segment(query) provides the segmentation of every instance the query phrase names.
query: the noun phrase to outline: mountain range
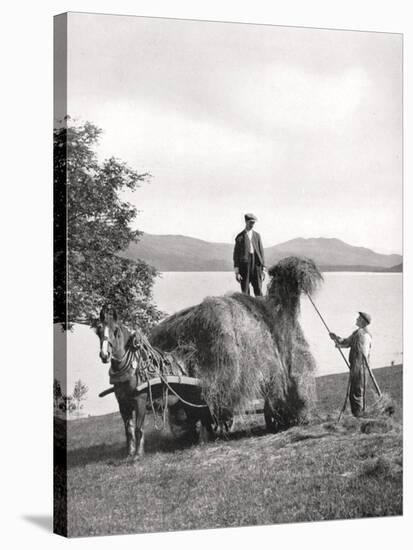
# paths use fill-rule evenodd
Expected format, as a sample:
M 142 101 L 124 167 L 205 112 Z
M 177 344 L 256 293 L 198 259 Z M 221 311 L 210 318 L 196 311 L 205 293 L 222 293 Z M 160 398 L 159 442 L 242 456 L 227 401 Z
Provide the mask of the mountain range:
M 232 259 L 233 249 L 233 244 L 227 243 L 215 243 L 180 235 L 155 235 L 144 233 L 138 243 L 132 243 L 122 256 L 135 260 L 140 258 L 161 271 L 231 271 L 233 267 Z M 296 238 L 264 249 L 267 267 L 273 265 L 283 257 L 292 256 L 303 256 L 313 259 L 322 271 L 385 271 L 398 272 L 402 271 L 402 256 L 398 254 L 379 254 L 367 248 L 353 246 L 335 238 Z

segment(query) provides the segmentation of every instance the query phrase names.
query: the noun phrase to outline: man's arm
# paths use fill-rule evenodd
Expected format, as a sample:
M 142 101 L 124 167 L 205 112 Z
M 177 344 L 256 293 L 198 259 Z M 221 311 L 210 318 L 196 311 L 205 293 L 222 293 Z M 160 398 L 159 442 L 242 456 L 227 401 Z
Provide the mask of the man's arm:
M 265 267 L 265 260 L 264 249 L 261 238 L 260 234 L 258 234 L 258 245 L 262 261 L 263 267 Z
M 346 338 L 342 338 L 338 336 L 334 333 L 330 332 L 329 334 L 331 339 L 336 343 L 336 346 L 342 348 L 346 348 L 351 346 L 351 341 L 352 335 Z
M 240 253 L 240 238 L 238 235 L 235 240 L 235 244 L 233 254 L 234 271 L 236 280 L 239 282 L 243 279 L 239 273 Z
M 240 268 L 239 267 L 239 243 L 238 236 L 235 240 L 235 243 L 233 253 L 233 257 L 234 269 Z
M 264 280 L 265 278 L 265 269 L 266 271 L 265 262 L 264 249 L 262 244 L 262 240 L 261 239 L 260 234 L 257 234 L 258 238 L 258 244 L 259 252 L 261 257 L 262 263 L 262 272 L 261 279 Z

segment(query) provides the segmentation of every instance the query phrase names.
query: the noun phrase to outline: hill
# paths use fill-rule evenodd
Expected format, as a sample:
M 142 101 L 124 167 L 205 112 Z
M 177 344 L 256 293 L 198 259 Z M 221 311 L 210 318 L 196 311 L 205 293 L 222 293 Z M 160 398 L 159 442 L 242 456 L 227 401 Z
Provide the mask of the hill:
M 312 258 L 315 262 L 321 266 L 365 266 L 387 269 L 401 263 L 401 256 L 396 254 L 384 255 L 386 254 L 379 254 L 365 247 L 356 247 L 334 238 L 297 238 L 269 248 L 267 253 L 270 263 L 279 260 L 280 256 L 301 255 Z
M 233 267 L 232 261 L 233 245 L 229 243 L 215 243 L 180 235 L 158 235 L 144 234 L 138 243 L 133 243 L 124 254 L 127 258 L 144 260 L 161 271 L 231 271 Z M 352 246 L 338 239 L 320 238 L 297 238 L 265 249 L 267 265 L 272 265 L 284 257 L 292 255 L 305 256 L 313 259 L 324 271 L 402 271 L 402 256 L 395 254 L 379 254 L 367 248 Z
M 56 484 L 57 495 L 60 488 L 69 487 L 68 504 L 68 536 L 80 536 L 211 528 L 322 520 L 401 515 L 402 511 L 402 366 L 374 370 L 380 387 L 391 396 L 396 406 L 396 412 L 393 417 L 355 419 L 347 413 L 339 425 L 335 422 L 346 392 L 347 373 L 317 378 L 320 418 L 313 423 L 275 434 L 265 432 L 263 415 L 251 415 L 251 423 L 247 428 L 241 423 L 228 437 L 211 442 L 203 446 L 172 438 L 170 433 L 154 430 L 153 418 L 149 415 L 146 428 L 147 454 L 139 463 L 131 464 L 124 460 L 124 432 L 120 415 L 116 414 L 67 422 L 56 419 L 56 454 L 69 469 L 61 471 L 62 485 Z M 68 434 L 68 454 L 58 447 Z M 372 403 L 373 395 L 369 386 L 368 403 Z M 58 509 L 55 520 L 59 522 Z

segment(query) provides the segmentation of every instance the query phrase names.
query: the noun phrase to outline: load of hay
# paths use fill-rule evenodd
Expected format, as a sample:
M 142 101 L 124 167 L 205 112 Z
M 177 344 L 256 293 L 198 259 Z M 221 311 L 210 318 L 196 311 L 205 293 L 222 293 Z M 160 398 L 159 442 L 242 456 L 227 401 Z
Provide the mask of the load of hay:
M 165 351 L 171 352 L 184 362 L 189 375 L 201 379 L 203 396 L 213 413 L 223 410 L 238 411 L 245 410 L 252 399 L 264 398 L 265 402 L 267 426 L 272 422 L 275 427 L 286 427 L 306 420 L 313 407 L 315 399 L 315 363 L 298 321 L 301 293 L 312 294 L 323 279 L 314 262 L 305 258 L 290 257 L 282 260 L 269 270 L 270 280 L 267 296 L 258 298 L 237 293 L 221 297 L 208 297 L 200 304 L 181 311 L 167 318 L 151 331 L 151 344 Z

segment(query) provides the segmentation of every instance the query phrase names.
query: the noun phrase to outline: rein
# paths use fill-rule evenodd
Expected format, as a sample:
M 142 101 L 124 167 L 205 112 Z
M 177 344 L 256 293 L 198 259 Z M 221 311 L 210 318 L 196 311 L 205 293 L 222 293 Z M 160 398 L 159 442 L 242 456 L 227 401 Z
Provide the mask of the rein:
M 144 372 L 148 381 L 148 385 L 150 388 L 148 373 L 149 372 L 159 377 L 168 390 L 172 392 L 182 403 L 194 408 L 208 408 L 208 405 L 204 404 L 196 404 L 188 401 L 181 397 L 171 386 L 168 382 L 163 372 L 166 363 L 172 364 L 161 353 L 150 345 L 149 341 L 145 341 L 142 337 L 142 345 L 138 345 L 138 349 L 143 349 L 146 356 L 146 359 L 140 361 L 140 365 L 138 366 L 139 372 Z M 143 345 L 147 348 L 145 350 Z

